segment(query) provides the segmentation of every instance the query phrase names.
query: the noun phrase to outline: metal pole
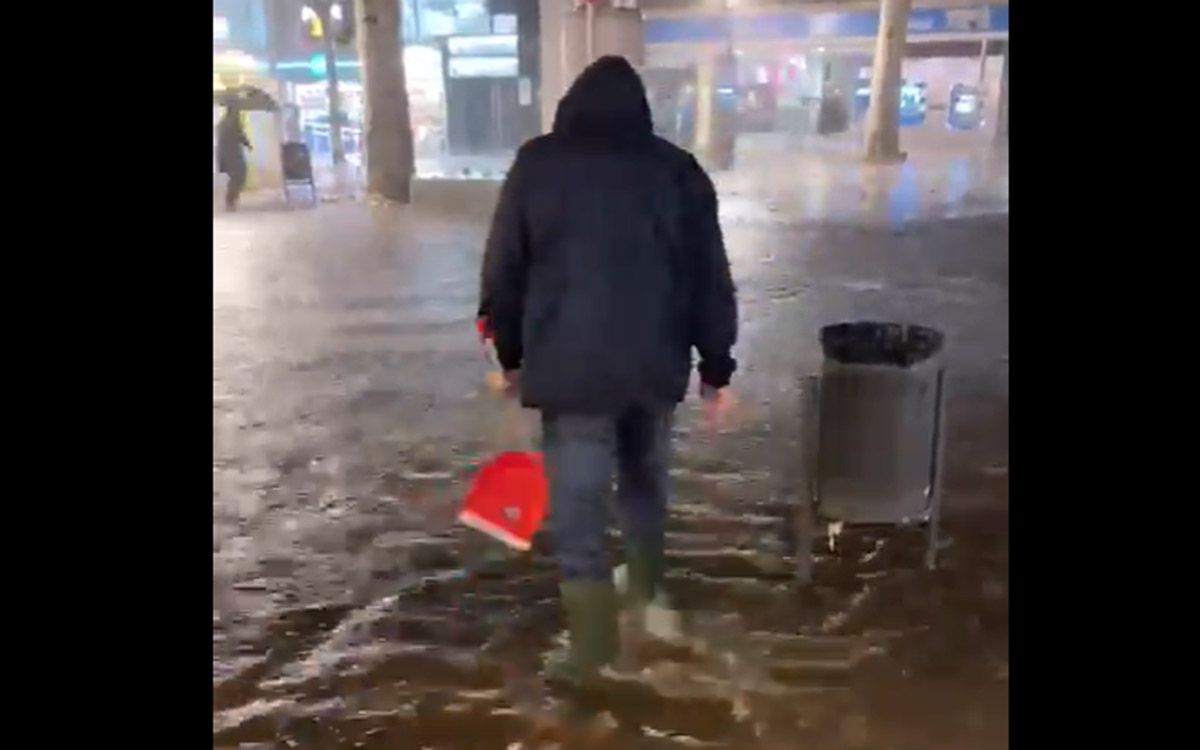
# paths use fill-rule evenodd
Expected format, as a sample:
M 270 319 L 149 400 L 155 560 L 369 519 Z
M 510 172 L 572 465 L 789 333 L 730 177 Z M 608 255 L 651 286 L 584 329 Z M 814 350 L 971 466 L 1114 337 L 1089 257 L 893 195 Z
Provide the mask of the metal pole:
M 595 13 L 595 4 L 589 0 L 586 4 L 585 11 L 586 52 L 588 65 L 595 60 L 595 55 L 594 51 L 595 43 L 595 29 L 594 25 Z
M 930 510 L 928 522 L 928 535 L 925 559 L 926 568 L 931 571 L 936 569 L 938 552 L 941 543 L 939 534 L 940 530 L 942 498 L 942 477 L 944 472 L 943 459 L 945 440 L 944 390 L 945 379 L 945 367 L 937 371 L 936 379 L 933 447 L 931 460 L 929 484 L 930 490 Z
M 341 109 L 338 76 L 336 64 L 336 45 L 333 33 L 332 4 L 330 0 L 315 3 L 314 7 L 322 26 L 322 38 L 326 69 L 330 143 L 332 161 L 335 166 L 344 163 L 345 157 L 341 126 L 342 113 Z
M 802 588 L 810 585 L 813 577 L 813 559 L 812 542 L 815 524 L 815 507 L 818 493 L 819 449 L 820 376 L 809 376 L 802 379 L 800 398 L 801 453 L 800 457 L 801 473 L 799 490 L 793 523 L 795 583 Z
M 979 88 L 982 89 L 985 82 L 988 56 L 987 52 L 988 48 L 988 40 L 984 38 L 981 42 L 978 83 Z

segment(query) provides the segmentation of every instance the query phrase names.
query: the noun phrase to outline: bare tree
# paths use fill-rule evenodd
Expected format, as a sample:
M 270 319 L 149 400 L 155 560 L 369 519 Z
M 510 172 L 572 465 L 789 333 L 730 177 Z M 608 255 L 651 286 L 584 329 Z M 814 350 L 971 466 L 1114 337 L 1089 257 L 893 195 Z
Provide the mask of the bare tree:
M 904 160 L 904 153 L 900 150 L 899 129 L 899 104 L 902 64 L 905 51 L 908 20 L 913 0 L 881 0 L 879 27 L 873 61 L 869 109 L 867 114 L 865 151 L 867 160 L 875 162 L 892 162 Z
M 364 128 L 365 132 L 367 185 L 368 192 L 403 203 L 411 201 L 411 182 L 414 172 L 414 150 L 403 58 L 401 0 L 354 0 L 354 6 L 358 50 L 362 68 L 365 97 Z

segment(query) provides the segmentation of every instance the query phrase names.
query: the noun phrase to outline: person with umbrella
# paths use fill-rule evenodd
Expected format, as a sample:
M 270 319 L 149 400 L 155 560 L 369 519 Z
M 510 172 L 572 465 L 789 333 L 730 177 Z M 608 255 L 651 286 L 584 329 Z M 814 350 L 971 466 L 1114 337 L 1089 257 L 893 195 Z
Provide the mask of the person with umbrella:
M 217 153 L 218 171 L 228 176 L 225 201 L 227 210 L 235 211 L 242 191 L 245 185 L 247 173 L 247 162 L 243 147 L 253 149 L 241 123 L 241 109 L 235 102 L 230 101 L 218 126 Z

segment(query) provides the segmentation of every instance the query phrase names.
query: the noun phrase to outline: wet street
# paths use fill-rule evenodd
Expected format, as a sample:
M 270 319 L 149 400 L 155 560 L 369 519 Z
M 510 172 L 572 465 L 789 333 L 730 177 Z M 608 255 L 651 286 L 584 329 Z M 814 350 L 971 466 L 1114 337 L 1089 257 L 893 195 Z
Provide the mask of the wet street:
M 501 557 L 453 518 L 475 465 L 503 445 L 500 406 L 483 391 L 487 364 L 475 338 L 473 320 L 485 223 L 407 208 L 341 203 L 294 211 L 257 207 L 214 217 L 213 376 L 214 747 L 434 749 L 632 748 L 882 748 L 924 750 L 1008 747 L 1008 249 L 1006 169 L 1002 191 L 924 187 L 919 162 L 877 184 L 851 183 L 825 202 L 789 213 L 787 194 L 754 191 L 722 178 L 723 222 L 741 306 L 737 411 L 717 435 L 703 429 L 693 400 L 680 407 L 668 548 L 669 588 L 685 613 L 690 645 L 636 654 L 587 701 L 597 711 L 589 720 L 566 721 L 561 697 L 541 684 L 541 661 L 561 632 L 554 570 L 543 548 L 526 557 Z M 949 385 L 945 523 L 940 569 L 925 571 L 921 530 L 847 529 L 832 544 L 818 540 L 813 586 L 799 591 L 792 583 L 791 513 L 797 493 L 800 376 L 820 371 L 819 327 L 826 322 L 879 318 L 932 325 L 948 334 Z

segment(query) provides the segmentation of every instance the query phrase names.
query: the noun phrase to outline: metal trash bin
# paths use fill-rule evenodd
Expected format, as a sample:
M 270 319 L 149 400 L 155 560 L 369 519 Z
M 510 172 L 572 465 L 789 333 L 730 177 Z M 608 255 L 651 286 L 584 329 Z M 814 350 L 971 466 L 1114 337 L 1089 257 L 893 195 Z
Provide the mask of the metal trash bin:
M 943 358 L 944 336 L 939 331 L 922 326 L 877 322 L 853 322 L 824 326 L 819 334 L 825 357 L 816 397 L 818 414 L 811 501 L 817 516 L 823 521 L 855 525 L 900 525 L 929 524 L 928 567 L 933 568 L 936 561 L 942 457 L 945 367 Z
M 318 196 L 314 178 L 311 156 L 307 145 L 302 142 L 285 142 L 281 147 L 281 157 L 283 176 L 283 187 L 285 202 L 290 203 L 289 186 L 300 184 L 308 187 L 312 201 L 315 206 L 318 202 Z

